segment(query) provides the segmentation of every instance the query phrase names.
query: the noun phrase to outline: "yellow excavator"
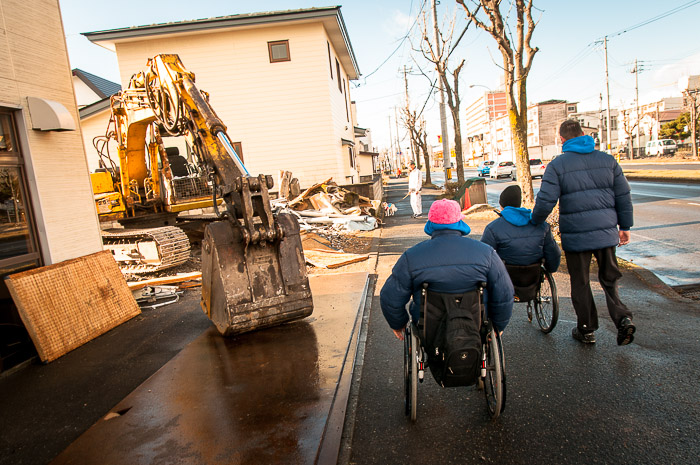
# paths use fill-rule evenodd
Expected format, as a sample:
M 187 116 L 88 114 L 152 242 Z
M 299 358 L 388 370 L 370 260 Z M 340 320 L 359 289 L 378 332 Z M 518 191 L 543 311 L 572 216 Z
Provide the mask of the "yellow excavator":
M 305 317 L 312 313 L 312 301 L 297 221 L 291 214 L 272 214 L 268 190 L 274 186 L 270 175 L 250 176 L 227 134 L 227 128 L 210 106 L 208 94 L 195 86 L 195 76 L 185 68 L 176 54 L 162 54 L 149 59 L 145 70 L 132 76 L 127 88 L 111 98 L 112 117 L 106 137 L 95 145 L 108 163 L 102 163 L 103 169 L 91 175 L 97 211 L 100 217 L 118 220 L 125 229 L 111 230 L 103 235 L 104 248 L 110 249 L 124 271 L 135 272 L 154 271 L 182 263 L 189 258 L 189 241 L 183 230 L 175 226 L 178 212 L 213 206 L 217 217 L 205 227 L 202 245 L 202 308 L 223 335 L 228 336 Z M 187 159 L 180 155 L 178 147 L 166 147 L 164 141 L 168 136 L 186 140 Z M 107 148 L 110 139 L 117 139 L 118 164 L 111 160 Z

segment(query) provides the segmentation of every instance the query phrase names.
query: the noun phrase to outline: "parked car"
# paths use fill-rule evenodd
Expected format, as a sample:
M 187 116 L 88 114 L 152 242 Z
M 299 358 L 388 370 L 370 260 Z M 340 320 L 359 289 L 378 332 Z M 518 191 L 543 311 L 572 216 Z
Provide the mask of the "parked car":
M 502 161 L 496 165 L 492 166 L 489 172 L 489 178 L 498 178 L 504 176 L 509 176 L 511 171 L 511 167 L 513 166 L 513 162 L 509 161 Z
M 478 166 L 477 171 L 478 176 L 483 177 L 489 175 L 490 169 L 492 165 L 493 167 L 494 161 L 490 160 L 486 160 L 481 162 Z
M 542 177 L 544 173 L 546 166 L 541 159 L 530 159 L 530 168 L 531 176 L 534 180 L 535 177 Z M 517 180 L 517 166 L 514 165 L 511 170 L 510 176 L 513 181 Z
M 655 140 L 647 142 L 646 147 L 646 155 L 672 155 L 676 153 L 677 149 L 676 143 L 671 139 L 663 139 L 659 140 Z

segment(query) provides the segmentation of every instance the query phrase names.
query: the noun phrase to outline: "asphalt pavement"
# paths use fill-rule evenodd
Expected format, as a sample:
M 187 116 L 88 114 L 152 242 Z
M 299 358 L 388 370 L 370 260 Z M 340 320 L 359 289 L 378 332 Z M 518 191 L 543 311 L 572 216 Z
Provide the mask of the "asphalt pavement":
M 418 392 L 418 420 L 413 425 L 403 412 L 403 345 L 394 338 L 380 311 L 378 294 L 400 254 L 409 247 L 427 238 L 422 230 L 426 219 L 412 219 L 408 199 L 400 201 L 407 188 L 405 179 L 391 180 L 387 188 L 388 201 L 397 203 L 397 215 L 387 218 L 378 242 L 377 285 L 365 334 L 366 342 L 353 419 L 350 452 L 343 463 L 360 464 L 481 464 L 485 463 L 512 464 L 695 464 L 700 453 L 700 403 L 697 396 L 700 391 L 700 304 L 677 295 L 652 274 L 638 268 L 625 268 L 620 284 L 620 297 L 633 310 L 637 333 L 633 344 L 621 347 L 616 345 L 616 330 L 607 313 L 602 289 L 594 281 L 594 293 L 601 320 L 595 345 L 583 345 L 570 336 L 575 323 L 565 262 L 556 276 L 560 307 L 560 321 L 552 333 L 545 335 L 527 320 L 524 305 L 516 303 L 512 319 L 504 334 L 507 380 L 507 405 L 501 417 L 492 421 L 487 414 L 483 392 L 470 388 L 441 388 L 427 375 Z M 467 219 L 473 231 L 471 237 L 479 239 L 487 220 Z M 440 191 L 425 190 L 423 197 L 424 213 Z

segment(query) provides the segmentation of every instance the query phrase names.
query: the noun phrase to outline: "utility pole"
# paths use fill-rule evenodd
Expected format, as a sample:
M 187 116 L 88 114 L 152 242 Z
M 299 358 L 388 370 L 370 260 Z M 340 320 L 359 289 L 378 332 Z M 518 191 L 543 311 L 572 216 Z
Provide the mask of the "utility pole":
M 412 154 L 412 160 L 414 160 L 418 169 L 421 169 L 420 157 L 418 155 L 418 151 L 416 146 L 414 143 L 414 139 L 413 134 L 415 134 L 415 128 L 417 121 L 413 120 L 413 116 L 411 115 L 409 95 L 408 91 L 407 72 L 406 65 L 404 65 L 403 70 L 405 85 L 406 111 L 406 123 L 410 141 Z
M 395 134 L 396 142 L 396 147 L 398 152 L 401 159 L 402 165 L 405 160 L 405 158 L 402 151 L 400 147 L 398 122 L 397 111 L 396 106 L 394 106 L 395 116 L 395 122 L 396 130 Z
M 635 75 L 636 107 L 636 138 L 637 148 L 640 152 L 640 136 L 639 131 L 640 127 L 639 112 L 639 103 L 638 82 L 639 68 L 637 59 L 635 59 L 635 65 L 634 69 Z M 630 159 L 634 159 L 634 147 L 630 155 Z
M 392 160 L 396 161 L 395 157 L 395 153 L 393 143 L 393 139 L 391 121 L 391 117 L 390 115 L 388 116 L 389 122 L 390 142 L 390 150 L 391 150 L 389 159 L 391 165 L 391 160 Z M 393 166 L 391 169 L 394 170 Z
M 443 164 L 445 175 L 445 183 L 450 180 L 450 158 L 448 136 L 444 90 L 442 80 L 445 71 L 440 69 L 439 59 L 437 64 L 439 77 L 438 81 L 439 87 L 440 101 L 439 105 L 441 125 L 441 134 L 443 149 Z M 436 0 L 432 0 L 432 11 L 434 30 L 434 37 L 436 50 L 436 54 L 439 58 L 441 55 L 439 39 L 439 33 L 436 8 Z
M 599 148 L 602 152 L 603 148 L 603 116 L 602 103 L 603 99 L 602 94 L 601 92 L 599 95 L 599 135 L 598 133 L 599 141 Z
M 607 133 L 606 131 L 607 138 L 607 142 L 606 146 L 608 152 L 611 148 L 611 127 L 610 104 L 609 79 L 608 74 L 608 65 L 607 42 L 607 35 L 604 38 L 605 62 L 605 75 L 606 81 L 607 103 Z

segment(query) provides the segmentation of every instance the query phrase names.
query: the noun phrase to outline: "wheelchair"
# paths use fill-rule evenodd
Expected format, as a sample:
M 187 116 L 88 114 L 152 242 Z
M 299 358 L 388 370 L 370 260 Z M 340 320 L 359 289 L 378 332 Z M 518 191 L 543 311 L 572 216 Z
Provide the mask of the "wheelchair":
M 470 386 L 478 384 L 485 394 L 488 413 L 493 420 L 504 411 L 506 402 L 506 380 L 505 361 L 502 340 L 486 316 L 483 300 L 483 289 L 487 283 L 481 283 L 475 290 L 462 294 L 445 294 L 430 292 L 426 283 L 421 290 L 420 318 L 418 322 L 413 321 L 408 307 L 409 321 L 405 328 L 404 339 L 404 378 L 405 414 L 415 423 L 417 416 L 417 399 L 418 385 L 423 382 L 426 368 L 430 369 L 437 383 L 443 387 Z M 456 353 L 457 358 L 449 360 L 466 368 L 463 374 L 457 376 L 447 373 L 443 376 L 438 376 L 440 370 L 448 366 L 444 361 L 445 355 L 437 353 L 442 350 L 434 345 L 447 318 L 450 302 L 455 303 L 463 308 L 469 308 L 471 313 L 476 318 L 479 329 L 475 342 L 478 349 Z
M 557 324 L 559 313 L 559 303 L 556 285 L 552 274 L 544 268 L 544 260 L 534 264 L 521 266 L 517 265 L 505 264 L 515 291 L 515 302 L 526 302 L 528 321 L 533 322 L 533 312 L 542 332 L 547 333 L 551 332 Z

